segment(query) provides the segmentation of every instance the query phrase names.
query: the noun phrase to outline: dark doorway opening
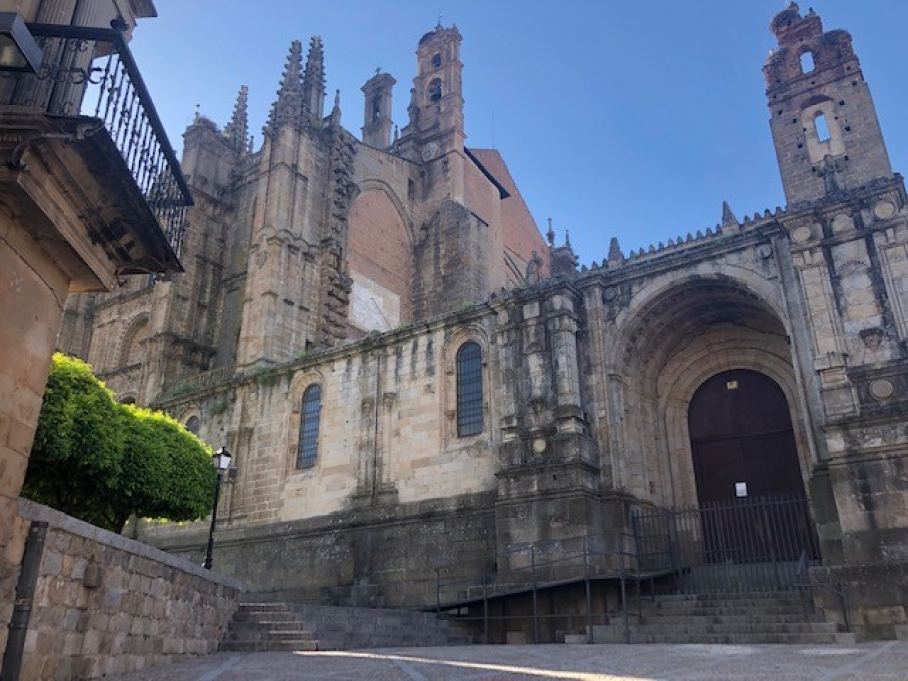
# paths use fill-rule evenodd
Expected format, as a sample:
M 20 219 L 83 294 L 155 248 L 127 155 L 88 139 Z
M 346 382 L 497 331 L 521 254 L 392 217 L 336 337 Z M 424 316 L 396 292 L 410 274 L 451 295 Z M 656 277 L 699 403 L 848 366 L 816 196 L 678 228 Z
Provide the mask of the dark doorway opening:
M 811 558 L 816 556 L 816 542 L 806 503 L 797 505 L 802 511 L 768 519 L 763 506 L 754 502 L 766 499 L 806 499 L 788 403 L 779 384 L 759 372 L 741 369 L 721 373 L 707 380 L 694 394 L 689 407 L 689 427 L 697 492 L 701 513 L 704 547 L 708 562 L 747 562 L 797 558 L 804 550 Z

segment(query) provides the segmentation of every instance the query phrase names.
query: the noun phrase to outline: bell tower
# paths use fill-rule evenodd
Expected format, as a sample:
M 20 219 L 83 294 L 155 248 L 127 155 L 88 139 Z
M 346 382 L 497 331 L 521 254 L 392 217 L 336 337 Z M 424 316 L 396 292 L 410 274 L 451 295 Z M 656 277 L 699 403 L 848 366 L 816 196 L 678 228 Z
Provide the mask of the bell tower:
M 824 31 L 820 17 L 811 10 L 803 17 L 797 4 L 792 2 L 789 7 L 776 15 L 769 26 L 780 46 L 769 55 L 764 68 L 771 127 L 787 203 L 791 206 L 815 201 L 866 185 L 874 180 L 892 177 L 892 171 L 872 99 L 853 48 L 850 34 L 843 30 Z
M 434 30 L 426 34 L 420 39 L 417 51 L 417 74 L 413 81 L 410 104 L 408 108 L 409 122 L 402 132 L 401 154 L 428 163 L 453 151 L 462 155 L 465 141 L 462 88 L 462 65 L 460 58 L 461 35 L 456 27 L 445 28 L 439 23 Z

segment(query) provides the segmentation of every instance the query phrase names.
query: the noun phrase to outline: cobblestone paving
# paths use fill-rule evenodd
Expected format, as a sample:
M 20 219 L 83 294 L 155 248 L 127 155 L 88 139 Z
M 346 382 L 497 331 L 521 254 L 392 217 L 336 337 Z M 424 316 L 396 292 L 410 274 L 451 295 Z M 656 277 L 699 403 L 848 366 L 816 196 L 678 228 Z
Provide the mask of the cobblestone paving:
M 543 681 L 547 679 L 572 679 L 582 681 L 611 681 L 758 680 L 903 681 L 908 679 L 908 643 L 890 642 L 846 646 L 718 645 L 611 645 L 479 646 L 287 653 L 225 653 L 183 661 L 136 673 L 106 678 L 110 681 L 198 681 L 308 680 L 355 681 Z

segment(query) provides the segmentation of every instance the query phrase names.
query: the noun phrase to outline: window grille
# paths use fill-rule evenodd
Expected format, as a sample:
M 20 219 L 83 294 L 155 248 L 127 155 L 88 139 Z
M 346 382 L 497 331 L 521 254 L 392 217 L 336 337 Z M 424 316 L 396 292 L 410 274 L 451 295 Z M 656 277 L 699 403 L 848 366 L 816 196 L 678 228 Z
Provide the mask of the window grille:
M 476 435 L 482 432 L 483 428 L 482 361 L 482 352 L 480 346 L 473 341 L 463 344 L 457 352 L 456 361 L 457 401 L 457 437 L 464 437 Z
M 297 467 L 302 468 L 314 466 L 317 458 L 320 412 L 321 408 L 321 385 L 315 384 L 308 387 L 303 394 L 302 401 L 299 444 L 298 451 Z

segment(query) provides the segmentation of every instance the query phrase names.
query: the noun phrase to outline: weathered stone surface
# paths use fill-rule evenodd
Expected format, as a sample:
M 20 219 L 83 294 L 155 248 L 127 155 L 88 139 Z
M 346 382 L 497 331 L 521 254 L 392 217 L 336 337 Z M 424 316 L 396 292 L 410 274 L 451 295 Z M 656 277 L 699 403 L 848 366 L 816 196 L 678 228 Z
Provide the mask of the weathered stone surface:
M 122 673 L 173 660 L 182 655 L 214 653 L 239 603 L 241 585 L 235 580 L 140 543 L 109 532 L 23 499 L 19 503 L 19 513 L 25 521 L 41 521 L 49 523 L 26 641 L 22 678 L 37 681 L 71 677 L 94 678 L 113 672 Z M 86 565 L 93 566 L 99 577 L 98 582 L 86 580 Z

